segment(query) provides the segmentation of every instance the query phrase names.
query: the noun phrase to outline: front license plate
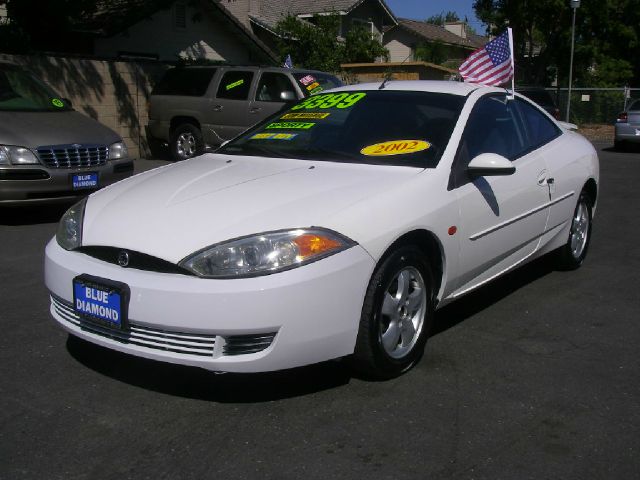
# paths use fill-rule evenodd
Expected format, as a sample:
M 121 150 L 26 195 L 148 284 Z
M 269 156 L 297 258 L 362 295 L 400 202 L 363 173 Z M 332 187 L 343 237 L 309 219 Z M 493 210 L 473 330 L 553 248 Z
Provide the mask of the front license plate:
M 98 173 L 90 172 L 91 173 L 75 174 L 72 177 L 72 186 L 74 190 L 84 189 L 91 188 L 98 188 Z
M 74 310 L 83 319 L 115 329 L 124 329 L 128 327 L 128 306 L 130 294 L 130 289 L 125 283 L 94 277 L 84 274 L 73 279 Z

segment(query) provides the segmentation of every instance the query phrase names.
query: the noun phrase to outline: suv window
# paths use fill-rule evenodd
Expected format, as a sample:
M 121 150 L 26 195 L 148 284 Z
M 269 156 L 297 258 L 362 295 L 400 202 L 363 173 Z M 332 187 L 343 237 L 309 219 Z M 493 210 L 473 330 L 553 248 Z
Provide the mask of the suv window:
M 267 102 L 281 102 L 285 101 L 281 98 L 281 94 L 286 91 L 292 92 L 295 96 L 295 90 L 288 77 L 284 74 L 272 72 L 265 72 L 262 75 L 258 84 L 255 100 Z
M 206 93 L 207 89 L 216 70 L 215 68 L 192 68 L 188 69 L 176 68 L 167 71 L 162 79 L 153 90 L 152 95 L 167 95 L 190 96 L 202 96 Z
M 250 71 L 228 71 L 223 76 L 220 82 L 216 97 L 221 99 L 242 100 L 246 100 L 248 97 L 254 73 Z
M 532 150 L 547 143 L 557 137 L 561 132 L 559 128 L 555 125 L 543 114 L 533 106 L 517 98 L 516 102 L 521 113 L 529 134 L 529 139 L 530 145 L 528 150 Z
M 468 161 L 483 153 L 496 153 L 509 159 L 514 160 L 528 150 L 521 127 L 517 120 L 516 104 L 512 101 L 508 101 L 504 95 L 484 97 L 478 101 L 471 114 L 465 130 L 463 142 L 468 154 Z

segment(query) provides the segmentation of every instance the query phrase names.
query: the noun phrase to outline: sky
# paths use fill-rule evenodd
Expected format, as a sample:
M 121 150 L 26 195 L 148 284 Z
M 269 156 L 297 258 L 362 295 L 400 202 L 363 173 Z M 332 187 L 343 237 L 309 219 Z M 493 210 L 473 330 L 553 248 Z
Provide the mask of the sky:
M 455 11 L 461 19 L 467 17 L 470 25 L 480 34 L 484 34 L 484 25 L 478 20 L 472 7 L 473 0 L 384 0 L 396 17 L 407 18 L 418 20 L 423 20 L 431 16 L 450 11 Z

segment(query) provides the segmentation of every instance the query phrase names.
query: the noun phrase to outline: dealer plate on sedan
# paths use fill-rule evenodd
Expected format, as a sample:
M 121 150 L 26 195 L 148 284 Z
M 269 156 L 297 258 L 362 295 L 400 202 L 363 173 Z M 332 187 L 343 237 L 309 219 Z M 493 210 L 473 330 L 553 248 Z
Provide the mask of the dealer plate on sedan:
M 116 329 L 125 329 L 128 325 L 127 317 L 130 292 L 129 287 L 123 283 L 91 276 L 84 274 L 73 279 L 74 310 L 82 319 Z
M 94 188 L 98 188 L 98 173 L 92 172 L 88 172 L 90 173 L 74 174 L 72 177 L 72 186 L 74 190 L 81 189 Z

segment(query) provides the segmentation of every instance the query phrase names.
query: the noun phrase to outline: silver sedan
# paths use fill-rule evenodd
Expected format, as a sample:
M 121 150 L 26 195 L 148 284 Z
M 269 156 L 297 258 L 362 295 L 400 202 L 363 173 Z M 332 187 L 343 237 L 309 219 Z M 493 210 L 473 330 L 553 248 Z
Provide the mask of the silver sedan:
M 622 113 L 620 113 L 616 121 L 615 128 L 614 146 L 616 150 L 624 149 L 628 144 L 633 143 L 640 144 L 640 99 L 632 101 Z

